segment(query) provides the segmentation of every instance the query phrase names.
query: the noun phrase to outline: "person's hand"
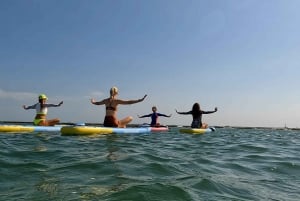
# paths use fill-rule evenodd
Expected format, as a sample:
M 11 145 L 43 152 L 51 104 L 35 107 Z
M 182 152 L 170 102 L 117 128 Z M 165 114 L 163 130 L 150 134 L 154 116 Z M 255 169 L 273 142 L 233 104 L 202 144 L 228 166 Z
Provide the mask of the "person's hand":
M 92 97 L 92 99 L 90 99 L 90 101 L 93 105 L 95 102 L 95 101 Z
M 218 109 L 219 108 L 215 107 L 215 112 L 218 110 Z
M 143 98 L 138 100 L 138 102 L 141 102 L 148 96 L 146 95 L 145 94 Z
M 24 104 L 22 107 L 26 110 L 27 108 Z
M 62 101 L 57 105 L 61 106 L 63 103 L 63 101 Z
M 177 109 L 175 109 L 176 113 L 178 113 Z

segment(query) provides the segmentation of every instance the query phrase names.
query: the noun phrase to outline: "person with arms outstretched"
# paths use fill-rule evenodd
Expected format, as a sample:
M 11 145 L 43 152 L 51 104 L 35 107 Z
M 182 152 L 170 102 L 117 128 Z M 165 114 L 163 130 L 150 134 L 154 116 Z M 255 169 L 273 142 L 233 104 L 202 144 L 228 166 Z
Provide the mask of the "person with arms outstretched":
M 193 120 L 191 126 L 191 128 L 204 128 L 204 129 L 208 128 L 208 124 L 204 123 L 202 123 L 202 114 L 208 114 L 212 113 L 217 112 L 217 108 L 216 106 L 214 111 L 204 111 L 200 109 L 200 104 L 198 103 L 194 103 L 194 104 L 191 111 L 185 112 L 178 112 L 175 108 L 175 110 L 178 114 L 187 115 L 191 114 L 193 116 Z
M 106 127 L 116 127 L 125 128 L 127 124 L 131 122 L 133 119 L 133 117 L 129 116 L 123 119 L 119 120 L 118 121 L 117 114 L 117 107 L 120 103 L 120 105 L 125 105 L 134 104 L 140 102 L 141 102 L 145 99 L 147 95 L 140 99 L 134 100 L 125 100 L 119 99 L 117 98 L 118 92 L 118 88 L 113 86 L 110 90 L 110 97 L 97 102 L 93 98 L 90 100 L 92 104 L 97 105 L 105 105 L 106 107 L 106 113 L 103 125 Z
M 161 126 L 159 122 L 158 121 L 158 117 L 160 116 L 167 117 L 171 117 L 171 114 L 169 115 L 162 114 L 157 112 L 157 108 L 158 107 L 154 106 L 152 108 L 152 112 L 154 112 L 147 115 L 140 116 L 138 115 L 139 118 L 151 117 L 151 121 L 150 126 L 153 127 L 157 127 Z
M 62 105 L 63 103 L 63 101 L 62 101 L 58 104 L 50 104 L 46 103 L 47 99 L 48 99 L 46 95 L 44 94 L 40 94 L 38 97 L 38 103 L 34 104 L 35 105 L 27 106 L 23 105 L 23 107 L 25 110 L 32 109 L 36 109 L 36 115 L 34 120 L 33 123 L 36 126 L 54 126 L 54 125 L 59 123 L 61 121 L 57 118 L 48 120 L 46 118 L 49 106 L 50 107 L 58 107 Z

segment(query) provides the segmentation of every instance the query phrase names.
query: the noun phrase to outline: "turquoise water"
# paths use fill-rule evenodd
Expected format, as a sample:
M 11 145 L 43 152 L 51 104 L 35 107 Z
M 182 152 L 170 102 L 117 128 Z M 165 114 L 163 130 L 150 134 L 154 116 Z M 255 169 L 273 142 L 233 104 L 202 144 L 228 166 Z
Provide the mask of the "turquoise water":
M 58 133 L 16 134 L 0 133 L 0 199 L 5 201 L 16 200 L 70 200 L 143 201 L 236 200 L 283 200 L 287 201 L 300 200 L 300 131 L 257 129 L 230 129 L 220 128 L 215 132 L 198 135 L 180 134 L 177 128 L 171 128 L 170 132 L 147 134 L 140 134 L 92 136 L 62 136 Z

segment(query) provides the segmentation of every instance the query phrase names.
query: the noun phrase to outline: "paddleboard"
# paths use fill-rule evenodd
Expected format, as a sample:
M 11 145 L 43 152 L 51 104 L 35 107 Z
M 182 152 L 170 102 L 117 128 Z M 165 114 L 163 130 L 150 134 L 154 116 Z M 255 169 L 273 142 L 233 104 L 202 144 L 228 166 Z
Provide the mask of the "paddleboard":
M 200 129 L 194 128 L 182 128 L 178 130 L 182 133 L 193 134 L 203 134 L 209 132 L 214 132 L 216 129 L 213 127 L 211 127 L 206 129 L 202 129 L 198 128 Z
M 21 125 L 0 125 L 0 132 L 7 133 L 22 133 L 39 132 L 59 132 L 62 126 L 39 126 Z
M 146 127 L 151 129 L 151 132 L 161 132 L 168 131 L 169 130 L 168 126 L 164 126 L 160 125 L 162 126 L 156 126 L 158 127 L 154 126 L 152 127 L 148 124 L 143 124 L 139 126 L 142 127 Z
M 167 127 L 150 127 L 152 133 L 153 132 L 162 132 L 167 131 L 170 129 Z
M 83 126 L 65 126 L 60 129 L 62 135 L 83 135 L 102 134 L 143 134 L 152 132 L 150 127 L 132 128 L 119 128 L 103 127 Z

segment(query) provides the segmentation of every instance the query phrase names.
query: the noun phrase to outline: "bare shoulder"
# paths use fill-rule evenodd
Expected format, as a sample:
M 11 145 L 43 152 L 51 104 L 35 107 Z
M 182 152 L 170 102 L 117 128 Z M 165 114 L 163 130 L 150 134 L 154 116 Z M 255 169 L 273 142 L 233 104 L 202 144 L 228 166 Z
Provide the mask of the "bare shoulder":
M 114 102 L 117 104 L 128 104 L 132 101 L 128 100 L 116 99 L 115 99 L 114 98 Z
M 109 98 L 105 98 L 107 99 L 104 99 L 100 101 L 97 102 L 98 105 L 107 104 L 109 100 Z
M 105 105 L 106 104 L 108 103 L 112 101 L 111 100 L 110 98 L 105 98 L 107 99 L 103 99 L 102 101 Z
M 122 103 L 123 102 L 125 101 L 121 99 L 114 99 L 114 102 L 118 104 Z

